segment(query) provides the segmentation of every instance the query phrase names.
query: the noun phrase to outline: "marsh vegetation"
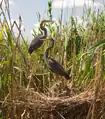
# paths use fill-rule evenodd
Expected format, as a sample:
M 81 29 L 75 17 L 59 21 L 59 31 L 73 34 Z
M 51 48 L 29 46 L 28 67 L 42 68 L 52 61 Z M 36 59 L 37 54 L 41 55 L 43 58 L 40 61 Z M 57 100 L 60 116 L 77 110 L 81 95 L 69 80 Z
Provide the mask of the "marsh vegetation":
M 31 55 L 28 53 L 29 43 L 24 37 L 21 31 L 22 20 L 22 16 L 19 17 L 19 24 L 15 21 L 11 24 L 11 17 L 9 11 L 9 5 L 8 0 L 2 0 L 5 4 L 5 11 L 2 7 L 2 1 L 0 7 L 0 69 L 0 119 L 48 119 L 105 119 L 105 56 L 105 15 L 104 10 L 102 11 L 99 10 L 97 13 L 88 8 L 88 10 L 86 15 L 82 17 L 81 23 L 79 23 L 76 17 L 70 16 L 69 21 L 65 24 L 62 23 L 62 19 L 59 19 L 59 22 L 55 23 L 48 23 L 44 25 L 50 31 L 50 35 L 54 38 L 55 42 L 54 47 L 50 52 L 49 56 L 56 60 L 70 73 L 70 80 L 67 82 L 65 82 L 65 78 L 57 75 L 50 71 L 46 65 L 43 59 L 43 55 L 46 49 L 50 43 L 49 38 L 46 38 L 44 44 L 38 50 L 34 51 Z M 48 3 L 48 13 L 49 19 L 53 19 L 52 10 L 52 3 L 50 0 Z M 16 27 L 19 34 L 16 37 L 13 28 Z M 37 34 L 42 32 L 39 27 L 38 33 L 34 30 L 33 35 L 36 36 Z M 39 22 L 42 20 L 40 14 L 38 16 Z

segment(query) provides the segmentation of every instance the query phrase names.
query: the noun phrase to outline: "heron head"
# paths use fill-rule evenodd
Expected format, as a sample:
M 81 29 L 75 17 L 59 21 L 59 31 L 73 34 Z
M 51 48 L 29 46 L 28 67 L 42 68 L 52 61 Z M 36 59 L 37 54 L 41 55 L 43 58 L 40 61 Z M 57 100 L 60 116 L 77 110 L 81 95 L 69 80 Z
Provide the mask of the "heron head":
M 56 21 L 52 20 L 42 20 L 40 24 L 40 27 L 42 27 L 44 23 L 50 22 L 54 23 Z

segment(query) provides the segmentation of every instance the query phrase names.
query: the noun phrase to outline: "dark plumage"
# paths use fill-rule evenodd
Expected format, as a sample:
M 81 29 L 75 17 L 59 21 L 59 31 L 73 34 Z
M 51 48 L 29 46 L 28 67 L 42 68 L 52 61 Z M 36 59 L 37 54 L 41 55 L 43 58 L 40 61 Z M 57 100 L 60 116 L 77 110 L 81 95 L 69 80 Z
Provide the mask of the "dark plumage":
M 49 57 L 48 58 L 48 53 L 51 48 L 53 48 L 54 44 L 54 42 L 53 38 L 49 39 L 51 40 L 51 46 L 48 47 L 45 52 L 44 57 L 45 62 L 50 70 L 57 74 L 61 76 L 63 76 L 67 79 L 70 79 L 69 75 L 64 69 L 62 66 L 63 65 L 61 65 L 55 60 Z
M 44 40 L 41 39 L 45 39 L 47 36 L 47 31 L 45 27 L 44 28 L 43 23 L 48 22 L 55 22 L 51 20 L 43 20 L 40 24 L 41 31 L 42 29 L 44 31 L 44 35 L 42 34 L 37 35 L 32 41 L 28 50 L 28 51 L 31 55 L 33 51 L 38 49 L 39 48 L 40 48 L 44 41 Z
M 40 39 L 42 38 L 42 34 L 39 34 L 39 35 L 35 37 L 32 41 L 28 50 L 28 51 L 31 55 L 33 51 L 36 50 L 41 47 L 44 41 L 45 40 Z

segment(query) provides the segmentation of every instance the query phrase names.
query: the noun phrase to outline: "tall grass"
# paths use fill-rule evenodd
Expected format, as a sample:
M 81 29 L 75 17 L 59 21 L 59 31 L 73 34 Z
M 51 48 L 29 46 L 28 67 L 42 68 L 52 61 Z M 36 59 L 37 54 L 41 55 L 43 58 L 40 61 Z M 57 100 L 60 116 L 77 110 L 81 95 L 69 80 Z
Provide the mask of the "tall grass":
M 97 97 L 98 90 L 99 86 L 102 87 L 102 83 L 104 82 L 105 74 L 105 38 L 104 40 L 105 34 L 105 15 L 103 11 L 99 11 L 98 14 L 97 14 L 89 9 L 88 14 L 87 12 L 87 17 L 83 18 L 82 24 L 78 23 L 76 18 L 71 16 L 69 20 L 68 25 L 61 25 L 61 23 L 55 24 L 54 26 L 51 24 L 47 24 L 46 26 L 50 31 L 55 40 L 55 45 L 51 52 L 50 51 L 50 56 L 57 60 L 60 64 L 62 64 L 64 68 L 70 72 L 71 77 L 70 82 L 72 79 L 75 83 L 75 87 L 79 89 L 84 90 L 84 88 L 92 88 L 91 86 L 89 87 L 90 84 L 93 80 L 96 84 L 94 88 L 96 92 L 94 97 Z M 0 101 L 4 101 L 9 95 L 11 98 L 11 100 L 14 99 L 14 92 L 16 88 L 21 87 L 25 87 L 27 88 L 32 87 L 37 91 L 42 92 L 47 94 L 47 91 L 56 83 L 61 80 L 62 80 L 62 77 L 59 77 L 54 74 L 50 71 L 49 70 L 45 64 L 43 59 L 43 55 L 45 51 L 49 44 L 49 40 L 47 38 L 45 41 L 43 46 L 32 54 L 31 57 L 28 53 L 28 49 L 29 45 L 28 41 L 24 38 L 19 27 L 16 22 L 15 20 L 13 24 L 12 25 L 9 10 L 9 5 L 8 1 L 5 0 L 6 9 L 4 11 L 1 4 L 0 10 L 1 9 L 0 17 L 4 18 L 0 21 L 0 78 Z M 51 1 L 47 4 L 49 5 L 48 12 L 49 19 L 53 19 L 52 10 L 52 5 Z M 18 36 L 16 37 L 13 30 L 14 27 L 16 27 L 18 31 Z M 10 18 L 8 22 L 8 17 Z M 20 20 L 20 24 L 21 26 L 21 22 Z

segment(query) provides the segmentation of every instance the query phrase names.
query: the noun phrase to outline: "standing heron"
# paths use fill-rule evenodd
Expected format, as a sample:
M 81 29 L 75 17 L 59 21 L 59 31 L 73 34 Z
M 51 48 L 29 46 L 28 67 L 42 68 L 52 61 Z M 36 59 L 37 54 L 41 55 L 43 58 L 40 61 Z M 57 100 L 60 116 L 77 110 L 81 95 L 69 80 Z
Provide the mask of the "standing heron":
M 28 51 L 31 55 L 33 51 L 38 49 L 39 48 L 40 48 L 44 41 L 44 40 L 41 39 L 45 39 L 47 36 L 47 30 L 43 25 L 44 23 L 49 22 L 56 22 L 52 20 L 43 20 L 42 22 L 41 20 L 40 26 L 41 30 L 45 31 L 44 32 L 44 35 L 42 34 L 37 35 L 32 41 L 28 50 Z
M 55 60 L 49 57 L 48 54 L 50 49 L 53 48 L 54 44 L 54 42 L 53 38 L 50 38 L 51 42 L 51 46 L 48 47 L 45 52 L 44 56 L 44 60 L 50 70 L 55 73 L 61 76 L 63 76 L 67 79 L 70 79 L 69 75 L 61 65 Z

